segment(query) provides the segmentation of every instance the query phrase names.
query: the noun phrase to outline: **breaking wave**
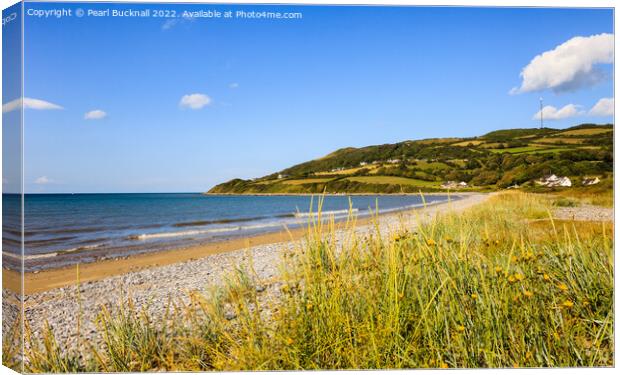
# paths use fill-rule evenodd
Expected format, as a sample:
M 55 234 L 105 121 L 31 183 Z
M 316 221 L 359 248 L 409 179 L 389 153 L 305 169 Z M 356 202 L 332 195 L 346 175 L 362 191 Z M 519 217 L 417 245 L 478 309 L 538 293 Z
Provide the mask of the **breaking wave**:
M 143 240 L 169 238 L 190 236 L 214 234 L 217 233 L 229 233 L 247 230 L 253 230 L 278 227 L 283 226 L 284 222 L 271 222 L 271 223 L 242 226 L 233 226 L 214 228 L 198 230 L 178 231 L 154 233 L 148 233 L 137 235 L 132 235 L 126 238 L 132 240 Z
M 338 215 L 344 215 L 350 213 L 348 212 L 355 213 L 359 211 L 356 207 L 352 209 L 333 210 L 331 211 L 322 211 L 321 213 L 317 212 L 298 212 L 294 214 L 294 217 L 299 218 L 314 217 L 319 215 L 323 216 Z

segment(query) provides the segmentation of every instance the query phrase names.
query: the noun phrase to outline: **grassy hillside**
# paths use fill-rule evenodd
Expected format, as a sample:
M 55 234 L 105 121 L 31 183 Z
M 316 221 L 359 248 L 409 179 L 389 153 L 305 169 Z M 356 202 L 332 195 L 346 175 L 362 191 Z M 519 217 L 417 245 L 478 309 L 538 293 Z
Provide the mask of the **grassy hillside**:
M 464 190 L 493 190 L 519 184 L 532 185 L 532 181 L 546 174 L 569 175 L 578 186 L 583 176 L 595 176 L 606 177 L 613 172 L 613 125 L 582 124 L 568 129 L 511 129 L 494 131 L 479 137 L 469 138 L 437 138 L 355 148 L 343 148 L 318 159 L 299 164 L 260 178 L 249 180 L 235 179 L 215 186 L 207 193 L 220 194 L 318 193 L 401 193 L 423 191 L 442 191 L 441 184 L 446 181 L 463 181 L 469 184 Z

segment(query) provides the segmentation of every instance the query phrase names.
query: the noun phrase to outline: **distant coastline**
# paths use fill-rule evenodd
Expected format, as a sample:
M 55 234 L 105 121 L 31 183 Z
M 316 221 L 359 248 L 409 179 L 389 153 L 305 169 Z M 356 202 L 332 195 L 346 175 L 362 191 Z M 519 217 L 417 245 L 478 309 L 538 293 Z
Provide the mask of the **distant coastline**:
M 316 197 L 325 196 L 327 197 L 332 196 L 394 196 L 435 196 L 439 195 L 460 196 L 466 196 L 480 194 L 489 192 L 469 191 L 453 191 L 447 190 L 443 192 L 438 191 L 409 193 L 357 193 L 353 192 L 349 193 L 348 192 L 336 193 L 219 193 L 203 192 L 202 195 L 209 196 L 305 196 L 312 196 Z

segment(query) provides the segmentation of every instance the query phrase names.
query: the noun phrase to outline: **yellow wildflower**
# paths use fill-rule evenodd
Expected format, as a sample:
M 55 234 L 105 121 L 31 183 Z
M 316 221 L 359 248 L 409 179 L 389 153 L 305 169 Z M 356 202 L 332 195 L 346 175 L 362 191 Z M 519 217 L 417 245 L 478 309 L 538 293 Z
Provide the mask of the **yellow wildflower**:
M 475 293 L 472 293 L 471 296 L 472 299 L 476 300 L 478 297 L 479 296 Z
M 566 291 L 568 290 L 568 286 L 564 283 L 560 283 L 557 285 L 560 290 L 562 291 Z
M 516 280 L 514 276 L 512 275 L 511 274 L 508 278 L 508 280 L 510 283 L 514 283 Z
M 517 281 L 521 281 L 524 280 L 525 276 L 522 274 L 518 273 L 514 275 L 514 276 Z
M 530 251 L 529 251 L 523 255 L 523 259 L 527 261 L 532 260 L 534 258 L 534 254 Z
M 436 245 L 436 242 L 432 239 L 427 239 L 426 242 L 428 246 L 432 246 Z
M 457 327 L 457 331 L 459 332 L 463 332 L 465 331 L 465 327 L 462 325 L 458 325 Z
M 286 341 L 287 345 L 291 345 L 295 342 L 294 341 L 293 339 L 289 337 Z
M 548 282 L 551 279 L 549 275 L 545 273 L 543 276 L 543 280 Z
M 529 297 L 528 298 L 533 296 L 533 293 L 527 290 L 523 290 L 525 291 L 523 293 L 525 297 Z
M 500 273 L 502 271 L 502 267 L 500 266 L 496 266 L 495 268 L 495 272 L 498 273 Z
M 570 308 L 574 306 L 574 303 L 571 301 L 569 300 L 567 300 L 561 305 L 567 308 Z
M 445 369 L 449 368 L 448 364 L 447 364 L 444 362 L 443 361 L 440 365 L 440 368 Z

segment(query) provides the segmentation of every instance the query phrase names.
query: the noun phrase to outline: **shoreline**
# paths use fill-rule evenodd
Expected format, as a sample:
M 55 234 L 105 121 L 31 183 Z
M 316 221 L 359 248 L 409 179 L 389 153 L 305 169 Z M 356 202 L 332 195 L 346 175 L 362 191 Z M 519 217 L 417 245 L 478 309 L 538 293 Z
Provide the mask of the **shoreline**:
M 439 195 L 462 196 L 467 196 L 481 194 L 487 194 L 494 191 L 472 191 L 468 190 L 464 191 L 460 190 L 452 191 L 451 190 L 439 191 L 435 191 L 426 192 L 422 191 L 412 193 L 408 193 L 404 192 L 400 193 L 325 193 L 218 193 L 202 192 L 201 195 L 210 196 L 315 196 L 319 197 L 324 196 L 412 196 Z
M 296 228 L 289 231 L 282 230 L 275 232 L 261 234 L 245 237 L 235 238 L 203 244 L 153 252 L 137 254 L 62 267 L 32 272 L 24 272 L 24 294 L 34 294 L 76 284 L 79 266 L 79 279 L 81 283 L 100 280 L 108 277 L 121 275 L 142 270 L 148 268 L 163 266 L 195 260 L 213 255 L 224 253 L 246 248 L 275 243 L 298 240 L 305 231 L 305 228 Z M 14 270 L 3 269 L 3 283 L 5 287 L 15 292 L 19 291 L 20 273 Z
M 136 272 L 146 269 L 197 260 L 218 254 L 253 248 L 258 246 L 299 241 L 307 232 L 307 224 L 299 227 L 252 235 L 245 237 L 232 238 L 220 241 L 147 253 L 143 253 L 79 264 L 79 282 L 83 283 L 101 280 L 107 278 Z M 78 264 L 62 267 L 24 273 L 24 294 L 29 295 L 77 284 L 78 278 Z M 404 214 L 432 209 L 438 210 L 455 202 L 467 201 L 468 197 L 474 197 L 487 194 L 476 193 L 468 194 L 454 194 L 454 200 L 435 204 L 430 203 L 427 208 L 422 207 L 391 212 L 379 213 L 379 220 L 389 216 L 397 217 Z M 4 269 L 3 280 L 5 287 L 14 292 L 19 292 L 21 285 L 21 274 L 14 270 Z M 355 217 L 356 227 L 363 227 L 371 223 L 373 216 Z M 346 220 L 335 222 L 337 231 L 346 225 Z

